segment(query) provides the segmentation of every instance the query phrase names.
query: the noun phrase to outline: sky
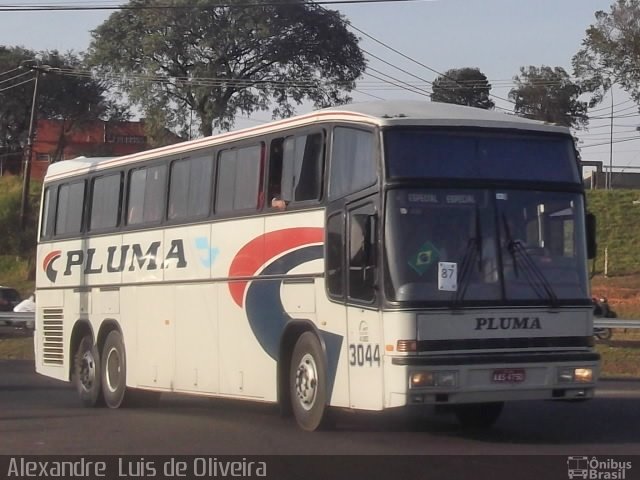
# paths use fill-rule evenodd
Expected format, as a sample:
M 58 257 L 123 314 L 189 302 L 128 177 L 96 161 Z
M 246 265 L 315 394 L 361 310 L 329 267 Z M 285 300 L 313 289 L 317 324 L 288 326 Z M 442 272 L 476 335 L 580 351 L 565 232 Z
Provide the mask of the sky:
M 571 73 L 571 58 L 579 50 L 587 28 L 595 21 L 594 13 L 599 10 L 610 11 L 611 0 L 424 0 L 414 2 L 343 4 L 328 7 L 339 10 L 355 27 L 370 36 L 354 31 L 361 38 L 360 47 L 385 61 L 367 55 L 369 66 L 403 81 L 422 84 L 420 88 L 429 91 L 428 83 L 417 80 L 433 81 L 438 75 L 416 62 L 440 72 L 453 68 L 477 67 L 485 74 L 493 86 L 491 94 L 507 99 L 513 78 L 522 66 L 561 66 Z M 110 11 L 12 12 L 0 11 L 0 45 L 25 47 L 36 50 L 83 51 L 89 47 L 91 31 L 109 17 Z M 614 143 L 613 158 L 609 157 L 609 119 L 591 119 L 589 130 L 580 132 L 582 159 L 587 160 L 600 160 L 630 171 L 635 167 L 640 168 L 640 134 L 633 131 L 636 124 L 640 125 L 638 112 L 624 92 L 614 90 L 614 112 L 624 117 L 614 120 Z M 354 101 L 367 101 L 375 98 L 429 100 L 426 96 L 364 76 L 352 94 Z M 0 6 L 37 4 L 42 5 L 97 5 L 111 2 L 96 0 L 0 0 Z M 269 120 L 269 113 L 259 113 L 246 120 L 240 119 L 235 123 L 238 128 Z M 611 100 L 609 96 L 593 111 L 593 116 L 608 116 Z M 495 98 L 496 106 L 513 109 L 508 102 Z M 386 48 L 383 43 L 397 50 L 414 62 Z M 297 112 L 302 113 L 311 109 L 304 104 Z M 637 136 L 638 140 L 626 140 Z

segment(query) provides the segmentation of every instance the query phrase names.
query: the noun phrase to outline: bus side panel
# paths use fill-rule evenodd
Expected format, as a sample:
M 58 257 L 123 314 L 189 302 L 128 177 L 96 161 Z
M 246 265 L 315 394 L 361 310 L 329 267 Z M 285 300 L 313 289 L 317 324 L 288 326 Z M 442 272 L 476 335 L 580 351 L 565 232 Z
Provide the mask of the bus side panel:
M 252 282 L 247 282 L 246 277 L 259 273 L 264 257 L 264 218 L 249 218 L 212 224 L 211 245 L 219 250 L 218 260 L 213 265 L 214 277 L 231 280 L 219 283 L 218 322 L 219 384 L 220 394 L 264 399 L 270 389 L 275 391 L 276 377 L 276 364 L 261 347 L 247 320 L 245 305 L 246 294 Z M 276 396 L 269 395 L 270 400 Z
M 330 406 L 350 408 L 349 387 L 350 383 L 349 372 L 346 312 L 346 308 L 343 304 L 332 302 L 327 297 L 324 278 L 315 281 L 317 305 L 318 328 L 322 334 L 335 341 L 339 346 L 334 353 L 325 340 L 325 348 L 328 356 L 327 360 L 328 366 L 328 380 L 331 388 L 330 397 Z
M 52 288 L 37 291 L 36 346 L 36 370 L 40 373 L 63 380 L 69 380 L 70 367 L 74 353 L 70 351 L 71 329 L 79 317 L 80 310 L 78 288 L 81 284 L 84 267 L 85 255 L 82 249 L 84 245 L 83 240 L 69 240 L 39 245 L 37 277 L 39 287 Z
M 160 230 L 151 230 L 147 232 L 123 234 L 123 253 L 126 253 L 122 278 L 123 284 L 130 284 L 121 288 L 122 325 L 124 341 L 127 354 L 127 384 L 162 389 L 171 389 L 174 372 L 174 360 L 175 348 L 174 343 L 175 287 L 171 285 L 159 285 L 164 280 L 163 257 L 163 238 Z M 136 286 L 137 282 L 145 285 Z
M 219 393 L 219 371 L 217 299 L 218 293 L 223 284 L 210 282 L 202 283 L 187 283 L 191 281 L 210 280 L 214 266 L 218 259 L 219 247 L 211 243 L 211 225 L 206 224 L 169 229 L 164 232 L 164 281 L 175 283 L 175 377 L 173 386 L 176 390 L 209 393 Z
M 122 325 L 125 348 L 127 353 L 127 385 L 132 386 L 140 386 L 168 390 L 172 389 L 174 369 L 175 344 L 174 340 L 175 330 L 175 285 L 144 285 L 126 287 L 121 291 L 122 314 Z
M 175 287 L 176 308 L 175 317 L 175 376 L 174 389 L 180 391 L 188 391 L 208 393 L 219 393 L 219 376 L 218 365 L 219 359 L 217 301 L 218 289 L 226 286 L 222 284 L 200 284 L 196 285 L 180 285 Z
M 381 324 L 381 315 L 379 311 L 366 309 L 350 305 L 347 309 L 348 325 L 348 357 L 349 369 L 350 403 L 351 408 L 370 410 L 382 410 L 384 406 L 384 390 L 383 355 L 384 347 Z M 366 388 L 361 387 L 366 384 Z

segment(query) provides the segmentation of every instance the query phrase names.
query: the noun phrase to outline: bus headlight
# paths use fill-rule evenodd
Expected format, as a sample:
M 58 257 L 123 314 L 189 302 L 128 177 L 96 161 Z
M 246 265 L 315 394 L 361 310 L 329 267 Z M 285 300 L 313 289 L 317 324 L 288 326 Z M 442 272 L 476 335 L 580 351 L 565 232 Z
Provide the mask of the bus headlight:
M 410 373 L 410 379 L 409 377 L 410 388 L 433 387 L 456 387 L 458 382 L 457 379 L 457 371 L 418 371 Z
M 428 371 L 422 371 L 418 372 L 414 372 L 410 374 L 410 388 L 418 388 L 423 387 L 434 386 L 435 380 L 433 373 Z
M 591 383 L 593 380 L 593 370 L 590 368 L 576 368 L 574 371 L 574 381 L 578 383 Z
M 557 375 L 557 379 L 558 383 L 591 383 L 593 380 L 593 368 L 587 368 L 563 367 L 563 368 L 558 369 Z

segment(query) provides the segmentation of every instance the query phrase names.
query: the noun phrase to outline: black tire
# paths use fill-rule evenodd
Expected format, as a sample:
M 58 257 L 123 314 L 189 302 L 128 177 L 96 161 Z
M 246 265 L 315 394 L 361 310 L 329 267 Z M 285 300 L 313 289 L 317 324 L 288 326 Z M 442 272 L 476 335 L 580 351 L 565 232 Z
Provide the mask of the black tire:
M 119 408 L 123 403 L 126 391 L 126 359 L 124 345 L 121 333 L 115 330 L 109 333 L 103 345 L 101 361 L 102 369 L 102 388 L 104 400 L 106 404 L 109 408 Z
M 73 381 L 79 396 L 81 402 L 84 407 L 94 407 L 103 405 L 101 375 L 101 368 L 100 355 L 91 335 L 85 335 L 81 340 L 76 351 L 74 358 Z
M 494 425 L 498 419 L 504 407 L 504 402 L 493 402 L 491 403 L 480 403 L 456 405 L 454 409 L 455 414 L 459 422 L 464 428 L 481 429 L 488 428 Z
M 326 366 L 323 350 L 316 335 L 310 332 L 305 332 L 300 336 L 295 345 L 291 360 L 289 382 L 289 388 L 292 409 L 297 423 L 303 430 L 314 431 L 321 427 L 327 415 L 327 393 Z
M 602 329 L 597 329 L 595 336 L 600 340 L 610 340 L 612 337 L 612 329 L 610 328 L 600 328 Z

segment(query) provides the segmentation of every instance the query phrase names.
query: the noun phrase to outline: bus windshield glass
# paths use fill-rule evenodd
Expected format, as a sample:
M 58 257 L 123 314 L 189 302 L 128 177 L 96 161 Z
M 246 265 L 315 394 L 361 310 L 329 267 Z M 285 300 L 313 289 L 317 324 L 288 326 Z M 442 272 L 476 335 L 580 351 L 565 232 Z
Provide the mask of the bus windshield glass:
M 576 193 L 499 189 L 412 189 L 392 189 L 387 192 L 385 233 L 386 263 L 388 272 L 387 293 L 391 300 L 439 304 L 443 306 L 497 304 L 555 305 L 561 303 L 583 302 L 589 297 L 584 235 L 584 208 L 582 196 Z
M 435 178 L 490 179 L 551 182 L 581 183 L 572 140 L 569 136 L 543 134 L 530 134 L 483 132 L 464 130 L 443 131 L 424 128 L 399 128 L 385 131 L 385 154 L 388 176 L 392 178 Z

